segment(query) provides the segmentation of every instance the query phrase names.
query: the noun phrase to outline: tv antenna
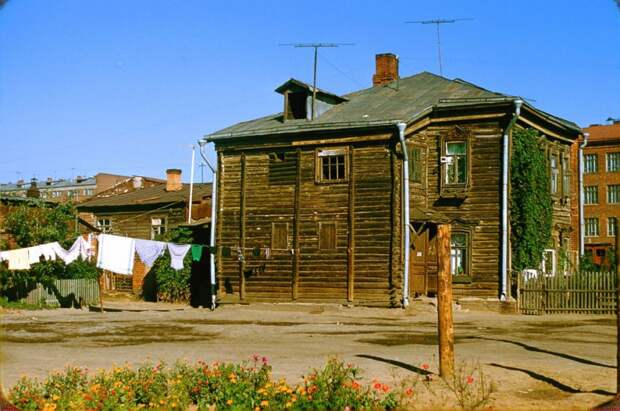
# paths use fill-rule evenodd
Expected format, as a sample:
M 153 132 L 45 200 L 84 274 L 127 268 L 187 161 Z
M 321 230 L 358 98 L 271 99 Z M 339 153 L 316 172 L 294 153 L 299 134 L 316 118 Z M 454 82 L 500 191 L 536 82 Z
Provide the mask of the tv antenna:
M 316 95 L 317 64 L 318 56 L 318 48 L 334 48 L 342 46 L 352 46 L 356 44 L 352 43 L 282 43 L 278 46 L 291 46 L 297 48 L 314 48 L 313 80 L 313 91 L 312 95 L 311 116 L 312 121 L 315 117 L 316 107 L 315 109 Z
M 440 32 L 440 25 L 445 24 L 454 23 L 460 21 L 468 21 L 475 20 L 472 18 L 465 18 L 443 19 L 440 18 L 436 19 L 427 20 L 411 21 L 405 21 L 406 24 L 436 24 L 437 42 L 438 51 L 439 71 L 441 76 L 443 76 L 442 63 L 441 51 Z

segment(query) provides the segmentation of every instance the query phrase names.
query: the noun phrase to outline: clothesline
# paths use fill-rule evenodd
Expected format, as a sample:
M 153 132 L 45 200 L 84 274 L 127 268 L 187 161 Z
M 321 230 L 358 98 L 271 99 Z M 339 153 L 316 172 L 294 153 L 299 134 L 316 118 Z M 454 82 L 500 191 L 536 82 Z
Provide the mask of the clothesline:
M 135 253 L 150 268 L 154 263 L 167 249 L 171 258 L 171 267 L 176 270 L 184 269 L 184 258 L 191 249 L 192 261 L 198 261 L 202 258 L 203 248 L 207 248 L 209 253 L 213 251 L 210 246 L 196 244 L 180 244 L 151 240 L 137 239 L 107 234 L 95 235 L 91 233 L 86 241 L 81 235 L 77 238 L 69 250 L 63 249 L 58 242 L 47 243 L 30 247 L 5 251 L 0 251 L 0 261 L 7 261 L 10 270 L 29 270 L 32 264 L 39 263 L 42 257 L 47 261 L 60 259 L 68 265 L 79 257 L 85 260 L 94 255 L 93 239 L 97 237 L 98 243 L 96 267 L 119 274 L 131 275 L 133 271 Z

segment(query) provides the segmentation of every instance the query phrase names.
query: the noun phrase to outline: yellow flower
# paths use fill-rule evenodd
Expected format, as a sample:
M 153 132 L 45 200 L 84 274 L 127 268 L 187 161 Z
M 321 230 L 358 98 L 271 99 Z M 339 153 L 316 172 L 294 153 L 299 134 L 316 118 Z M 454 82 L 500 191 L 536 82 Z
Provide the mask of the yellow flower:
M 58 395 L 54 394 L 52 397 L 52 400 L 57 401 L 60 397 Z
M 226 405 L 231 405 L 233 404 L 233 400 L 232 399 L 228 399 L 226 403 L 228 404 Z
M 172 408 L 176 408 L 177 404 L 176 403 L 172 403 L 171 407 L 172 405 Z
M 286 403 L 285 406 L 286 408 L 290 408 L 292 405 L 292 401 L 291 403 L 290 401 Z
M 267 400 L 262 400 L 260 404 L 263 407 L 267 407 L 269 405 L 269 401 Z
M 162 406 L 164 404 L 164 400 L 160 400 L 159 402 Z

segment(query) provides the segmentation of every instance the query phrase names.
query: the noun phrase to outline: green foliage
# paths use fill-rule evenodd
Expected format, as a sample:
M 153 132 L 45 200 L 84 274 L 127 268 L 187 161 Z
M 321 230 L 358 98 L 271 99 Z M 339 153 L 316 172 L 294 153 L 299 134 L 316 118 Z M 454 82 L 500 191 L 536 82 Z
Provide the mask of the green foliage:
M 252 360 L 241 363 L 217 363 L 209 364 L 202 362 L 191 364 L 180 362 L 171 367 L 144 363 L 133 369 L 127 366 L 104 370 L 89 376 L 85 370 L 71 366 L 61 373 L 53 373 L 42 381 L 25 377 L 12 387 L 8 395 L 10 401 L 22 410 L 55 409 L 60 410 L 107 409 L 135 410 L 145 408 L 155 409 L 280 410 L 288 409 L 301 410 L 334 409 L 407 409 L 405 398 L 412 399 L 413 393 L 410 389 L 402 393 L 374 380 L 371 386 L 366 386 L 355 379 L 359 371 L 354 367 L 331 359 L 323 369 L 315 370 L 298 385 L 290 385 L 283 379 L 277 381 L 272 378 L 272 369 L 266 358 L 255 355 Z
M 38 200 L 38 202 L 20 205 L 11 210 L 4 222 L 3 227 L 15 240 L 19 247 L 28 247 L 49 242 L 57 241 L 64 243 L 70 238 L 69 223 L 75 218 L 76 212 L 72 204 L 65 203 L 50 205 Z
M 64 247 L 71 246 L 75 236 L 70 230 L 70 223 L 74 220 L 76 211 L 72 204 L 63 204 L 51 205 L 39 200 L 32 203 L 22 204 L 12 209 L 7 215 L 2 227 L 15 241 L 18 247 L 22 248 L 57 241 Z M 31 270 L 10 271 L 0 264 L 0 294 L 16 299 L 25 297 L 29 289 L 35 288 L 37 282 L 47 286 L 55 279 L 91 278 L 98 278 L 98 273 L 94 264 L 90 262 L 79 259 L 66 266 L 62 261 L 45 261 L 33 264 Z
M 184 260 L 184 268 L 180 270 L 173 269 L 170 265 L 171 260 L 169 252 L 166 250 L 164 254 L 156 260 L 149 274 L 154 277 L 157 299 L 161 301 L 172 302 L 189 302 L 190 296 L 190 285 L 192 262 L 191 253 L 187 254 Z M 191 230 L 180 227 L 169 231 L 160 236 L 157 240 L 183 244 L 191 244 L 193 240 Z
M 11 301 L 6 297 L 0 297 L 0 307 L 9 309 L 26 310 L 35 310 L 57 308 L 55 307 L 46 305 L 43 301 L 37 304 L 32 304 L 19 301 Z
M 547 172 L 547 162 L 538 132 L 532 129 L 513 129 L 513 146 L 511 166 L 511 196 L 510 200 L 511 220 L 512 263 L 513 269 L 537 268 L 541 262 L 544 249 L 548 247 L 551 242 L 552 224 L 552 201 L 549 186 L 549 178 Z

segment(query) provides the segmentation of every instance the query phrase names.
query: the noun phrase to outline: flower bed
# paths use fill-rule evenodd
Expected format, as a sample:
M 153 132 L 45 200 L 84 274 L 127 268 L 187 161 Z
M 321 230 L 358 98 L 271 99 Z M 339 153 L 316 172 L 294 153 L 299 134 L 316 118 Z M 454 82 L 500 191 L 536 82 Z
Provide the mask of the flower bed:
M 288 409 L 303 410 L 386 409 L 405 408 L 407 403 L 413 399 L 413 387 L 401 386 L 394 389 L 375 379 L 370 385 L 359 382 L 359 369 L 331 358 L 323 368 L 313 370 L 295 387 L 284 380 L 275 381 L 271 375 L 271 367 L 264 357 L 254 356 L 251 360 L 240 364 L 230 363 L 217 363 L 209 364 L 202 362 L 194 364 L 179 362 L 169 367 L 162 364 L 141 364 L 137 368 L 119 367 L 89 375 L 86 369 L 70 367 L 63 371 L 51 374 L 43 381 L 24 377 L 9 391 L 9 400 L 22 410 L 103 410 L 122 409 L 130 410 L 146 408 L 163 409 L 188 409 L 277 410 Z

